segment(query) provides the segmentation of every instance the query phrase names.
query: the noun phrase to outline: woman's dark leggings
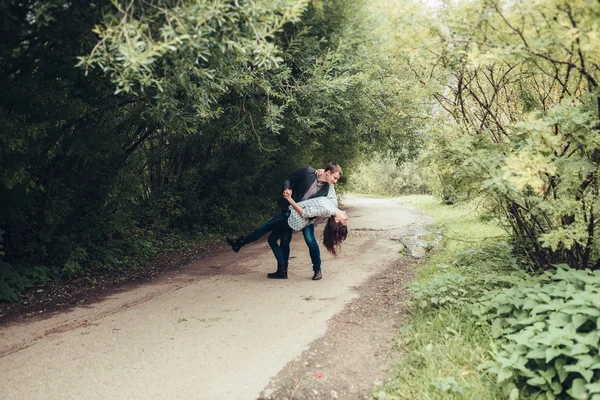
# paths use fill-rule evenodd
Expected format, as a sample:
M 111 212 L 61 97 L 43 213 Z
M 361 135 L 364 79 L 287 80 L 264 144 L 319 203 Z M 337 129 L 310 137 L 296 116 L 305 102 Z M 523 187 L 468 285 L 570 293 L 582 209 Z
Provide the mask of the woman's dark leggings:
M 244 244 L 248 244 L 256 241 L 269 232 L 272 232 L 268 239 L 269 244 L 278 262 L 284 264 L 288 263 L 290 251 L 289 245 L 291 240 L 292 230 L 289 226 L 287 221 L 291 211 L 287 211 L 270 220 L 265 223 L 248 235 L 244 237 Z M 277 244 L 280 239 L 281 241 L 281 245 Z

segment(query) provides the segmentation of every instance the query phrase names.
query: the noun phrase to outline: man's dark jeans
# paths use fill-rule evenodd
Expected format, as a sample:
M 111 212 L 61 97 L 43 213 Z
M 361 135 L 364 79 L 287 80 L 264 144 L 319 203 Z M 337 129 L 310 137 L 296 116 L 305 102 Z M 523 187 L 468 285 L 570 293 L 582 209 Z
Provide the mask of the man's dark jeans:
M 288 210 L 270 220 L 245 237 L 245 244 L 251 243 L 259 239 L 267 233 L 272 232 L 268 239 L 268 242 L 276 258 L 279 263 L 288 264 L 290 252 L 290 245 L 293 231 L 289 226 L 287 221 L 291 211 Z M 313 266 L 313 271 L 317 271 L 321 270 L 321 264 L 320 249 L 314 233 L 314 224 L 309 224 L 302 231 L 305 241 L 309 249 L 309 252 Z
M 311 225 L 306 226 L 302 231 L 305 241 L 309 249 L 309 252 L 313 266 L 313 271 L 317 271 L 321 270 L 321 264 L 320 249 L 317 241 L 315 237 L 314 228 L 314 224 L 309 224 Z M 290 245 L 292 234 L 292 230 L 293 229 L 289 228 L 289 239 L 285 236 L 281 238 L 281 250 L 283 250 L 283 256 L 287 263 L 289 258 L 290 250 Z M 287 243 L 283 242 L 287 239 Z

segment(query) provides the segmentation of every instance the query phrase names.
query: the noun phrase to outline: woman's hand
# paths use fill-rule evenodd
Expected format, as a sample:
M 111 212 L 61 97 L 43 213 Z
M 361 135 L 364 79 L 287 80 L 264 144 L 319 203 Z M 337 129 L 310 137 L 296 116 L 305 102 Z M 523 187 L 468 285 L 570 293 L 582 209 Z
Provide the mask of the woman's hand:
M 284 192 L 283 196 L 290 204 L 295 211 L 300 215 L 304 214 L 303 213 L 303 208 L 298 205 L 293 199 L 291 195 L 291 191 L 288 193 Z

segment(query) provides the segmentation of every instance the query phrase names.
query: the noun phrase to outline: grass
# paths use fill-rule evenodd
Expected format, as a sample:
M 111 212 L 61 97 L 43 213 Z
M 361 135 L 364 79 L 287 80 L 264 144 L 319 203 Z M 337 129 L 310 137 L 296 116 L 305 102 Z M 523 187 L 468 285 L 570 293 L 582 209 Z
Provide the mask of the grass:
M 442 234 L 444 239 L 441 246 L 434 251 L 423 266 L 419 273 L 419 280 L 427 280 L 439 273 L 438 264 L 449 264 L 456 258 L 458 254 L 470 248 L 477 247 L 487 241 L 500 238 L 505 235 L 505 231 L 493 223 L 482 222 L 479 218 L 477 204 L 444 205 L 432 196 L 423 195 L 404 196 L 401 203 L 417 207 L 433 217 L 433 225 L 429 228 Z
M 411 321 L 398 335 L 397 341 L 400 357 L 387 383 L 382 387 L 375 390 L 374 398 L 390 400 L 395 399 L 504 399 L 495 379 L 478 370 L 478 366 L 487 359 L 493 345 L 493 339 L 487 327 L 480 325 L 468 309 L 442 308 L 440 309 L 412 309 Z M 408 196 L 402 198 L 402 203 L 413 205 L 423 210 L 434 218 L 433 228 L 443 235 L 444 239 L 439 247 L 435 249 L 420 270 L 418 280 L 423 283 L 448 271 L 440 269 L 437 264 L 450 264 L 461 251 L 480 246 L 486 240 L 501 237 L 504 232 L 494 224 L 482 222 L 478 217 L 476 208 L 474 204 L 449 206 L 441 204 L 431 196 Z

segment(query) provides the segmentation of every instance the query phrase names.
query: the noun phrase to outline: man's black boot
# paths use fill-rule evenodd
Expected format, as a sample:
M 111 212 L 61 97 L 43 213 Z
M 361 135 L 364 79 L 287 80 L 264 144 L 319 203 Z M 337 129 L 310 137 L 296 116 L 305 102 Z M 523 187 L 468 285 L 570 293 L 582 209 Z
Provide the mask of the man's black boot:
M 231 246 L 233 251 L 238 252 L 241 247 L 245 244 L 243 235 L 242 237 L 241 235 L 238 239 L 233 239 L 232 237 L 228 236 L 226 238 L 227 243 Z
M 288 264 L 286 263 L 287 264 L 279 263 L 278 261 L 277 271 L 274 273 L 270 273 L 266 276 L 271 279 L 287 279 L 287 274 Z
M 312 279 L 313 280 L 318 280 L 322 279 L 322 275 L 321 270 L 316 270 L 318 271 L 315 271 L 313 276 Z

